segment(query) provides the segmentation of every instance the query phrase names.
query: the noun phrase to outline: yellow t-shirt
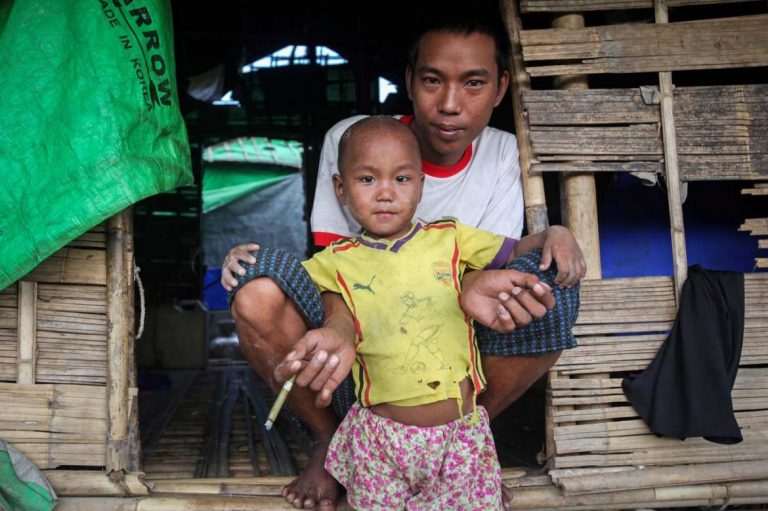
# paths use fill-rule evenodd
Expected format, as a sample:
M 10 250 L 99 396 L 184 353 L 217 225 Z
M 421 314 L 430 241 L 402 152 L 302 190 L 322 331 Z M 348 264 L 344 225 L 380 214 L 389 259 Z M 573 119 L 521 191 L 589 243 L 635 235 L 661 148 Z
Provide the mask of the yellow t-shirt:
M 403 406 L 425 404 L 451 398 L 460 398 L 459 382 L 469 376 L 477 394 L 486 388 L 471 320 L 460 308 L 460 283 L 465 269 L 501 268 L 511 254 L 515 240 L 463 225 L 450 218 L 431 223 L 414 225 L 408 234 L 397 240 L 377 240 L 364 236 L 339 240 L 303 263 L 320 290 L 342 294 L 355 319 L 357 356 L 352 370 L 357 398 L 363 406 L 387 403 Z

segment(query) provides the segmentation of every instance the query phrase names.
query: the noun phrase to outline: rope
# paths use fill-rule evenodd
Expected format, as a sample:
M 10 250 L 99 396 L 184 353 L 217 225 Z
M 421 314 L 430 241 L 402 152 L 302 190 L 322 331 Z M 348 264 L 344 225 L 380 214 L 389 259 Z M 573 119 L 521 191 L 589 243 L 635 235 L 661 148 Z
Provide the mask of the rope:
M 135 339 L 140 339 L 143 334 L 145 323 L 145 314 L 146 310 L 145 305 L 145 298 L 143 285 L 141 279 L 139 275 L 141 269 L 136 265 L 134 260 L 134 280 L 138 286 L 140 302 L 140 317 L 138 330 Z

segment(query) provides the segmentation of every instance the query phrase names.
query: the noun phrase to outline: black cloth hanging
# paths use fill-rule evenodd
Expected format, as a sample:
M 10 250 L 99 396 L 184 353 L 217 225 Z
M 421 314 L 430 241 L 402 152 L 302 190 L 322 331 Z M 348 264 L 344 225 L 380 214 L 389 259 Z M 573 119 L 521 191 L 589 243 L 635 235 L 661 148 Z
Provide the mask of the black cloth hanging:
M 671 333 L 649 366 L 641 373 L 623 378 L 622 387 L 628 400 L 653 432 L 659 435 L 679 438 L 702 437 L 709 441 L 724 444 L 734 444 L 742 441 L 742 436 L 734 415 L 731 392 L 738 368 L 742 348 L 744 321 L 744 277 L 742 273 L 706 270 L 697 265 L 689 267 L 687 279 L 682 289 L 680 305 Z

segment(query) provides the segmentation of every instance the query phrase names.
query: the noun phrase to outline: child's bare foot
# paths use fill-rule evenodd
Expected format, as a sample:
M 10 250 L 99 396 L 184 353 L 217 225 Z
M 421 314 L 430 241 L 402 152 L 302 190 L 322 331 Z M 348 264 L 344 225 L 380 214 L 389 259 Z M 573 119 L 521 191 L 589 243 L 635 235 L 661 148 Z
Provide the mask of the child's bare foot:
M 307 468 L 294 480 L 282 489 L 281 495 L 297 509 L 315 509 L 319 511 L 335 511 L 339 492 L 339 483 L 323 468 L 328 449 L 328 443 L 317 443 L 314 447 Z

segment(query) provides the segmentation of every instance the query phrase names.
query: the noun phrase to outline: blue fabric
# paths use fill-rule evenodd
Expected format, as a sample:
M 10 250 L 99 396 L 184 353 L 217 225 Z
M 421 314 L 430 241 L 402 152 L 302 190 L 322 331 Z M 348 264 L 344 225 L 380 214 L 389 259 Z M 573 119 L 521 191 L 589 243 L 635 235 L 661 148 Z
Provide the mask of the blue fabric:
M 579 285 L 566 289 L 558 287 L 554 282 L 557 272 L 554 262 L 546 272 L 539 271 L 541 249 L 535 249 L 517 258 L 505 267 L 535 275 L 551 286 L 557 302 L 555 308 L 542 319 L 508 333 L 499 333 L 475 322 L 478 342 L 481 354 L 509 356 L 533 356 L 576 347 L 577 343 L 572 330 L 578 315 L 579 303 Z M 246 269 L 246 275 L 238 277 L 238 286 L 229 293 L 228 300 L 230 304 L 238 290 L 255 277 L 266 276 L 272 278 L 296 305 L 307 320 L 311 329 L 323 325 L 323 304 L 317 288 L 304 268 L 293 256 L 279 249 L 264 248 L 252 254 L 258 261 L 252 265 L 241 263 Z M 343 418 L 355 401 L 353 381 L 351 375 L 334 392 L 333 408 L 339 418 Z

